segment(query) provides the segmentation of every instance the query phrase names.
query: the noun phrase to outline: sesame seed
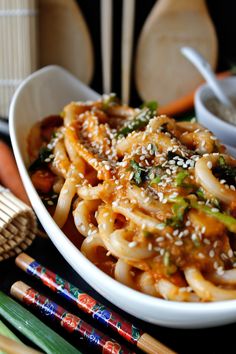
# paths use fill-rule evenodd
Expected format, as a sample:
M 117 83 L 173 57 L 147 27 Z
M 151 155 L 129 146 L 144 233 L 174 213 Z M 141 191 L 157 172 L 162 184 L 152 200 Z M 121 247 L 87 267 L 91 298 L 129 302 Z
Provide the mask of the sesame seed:
M 129 177 L 129 181 L 130 179 L 131 181 L 134 176 L 134 172 L 131 172 Z
M 46 204 L 50 205 L 54 205 L 54 202 L 50 200 L 46 202 L 48 203 Z
M 211 161 L 208 161 L 207 163 L 207 167 L 210 169 L 212 169 L 213 166 Z
M 177 240 L 176 242 L 175 240 L 175 245 L 178 246 L 182 246 L 183 245 L 183 241 L 181 240 Z
M 137 242 L 135 241 L 130 242 L 128 243 L 128 247 L 133 248 L 137 246 Z
M 152 243 L 148 243 L 148 251 L 152 251 L 153 247 Z
M 215 213 L 219 212 L 219 209 L 217 208 L 211 208 L 211 210 L 214 214 Z
M 182 166 L 184 163 L 184 161 L 183 160 L 179 160 L 177 163 L 178 166 Z
M 232 256 L 234 255 L 232 250 L 230 248 L 228 252 L 228 257 L 230 258 L 234 257 Z
M 160 236 L 161 237 L 156 238 L 156 242 L 160 242 L 164 241 L 164 237 Z
M 210 245 L 210 243 L 209 239 L 206 239 L 206 237 L 203 241 L 205 244 Z
M 221 266 L 219 267 L 218 267 L 216 271 L 218 273 L 216 274 L 223 275 L 224 273 L 224 271 L 222 266 Z

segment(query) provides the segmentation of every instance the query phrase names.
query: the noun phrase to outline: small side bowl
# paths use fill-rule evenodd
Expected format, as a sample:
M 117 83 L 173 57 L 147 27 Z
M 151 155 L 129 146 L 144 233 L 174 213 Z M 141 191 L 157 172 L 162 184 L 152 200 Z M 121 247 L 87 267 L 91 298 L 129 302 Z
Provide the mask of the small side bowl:
M 208 84 L 202 84 L 197 90 L 195 94 L 195 106 L 196 116 L 200 124 L 206 127 L 210 130 L 224 143 L 232 146 L 236 146 L 236 125 L 228 123 L 218 116 L 214 115 L 206 106 L 206 101 L 215 96 Z M 226 94 L 231 97 L 236 96 L 236 77 L 230 77 L 219 81 L 220 85 Z

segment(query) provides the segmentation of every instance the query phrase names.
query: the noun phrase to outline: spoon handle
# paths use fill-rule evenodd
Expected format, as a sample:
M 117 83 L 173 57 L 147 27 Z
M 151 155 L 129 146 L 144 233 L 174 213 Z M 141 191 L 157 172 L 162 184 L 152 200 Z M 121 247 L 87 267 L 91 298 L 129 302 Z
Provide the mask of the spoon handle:
M 211 88 L 218 99 L 225 105 L 232 108 L 232 104 L 229 99 L 225 94 L 219 84 L 212 70 L 211 66 L 200 53 L 193 48 L 191 47 L 182 47 L 181 49 L 181 53 L 196 67 L 205 79 Z

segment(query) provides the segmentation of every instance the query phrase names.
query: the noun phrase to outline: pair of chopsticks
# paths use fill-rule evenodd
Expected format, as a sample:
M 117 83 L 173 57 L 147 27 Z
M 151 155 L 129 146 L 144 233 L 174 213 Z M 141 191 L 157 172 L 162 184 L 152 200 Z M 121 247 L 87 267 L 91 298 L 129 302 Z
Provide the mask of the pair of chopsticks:
M 132 48 L 133 34 L 134 20 L 135 4 L 135 0 L 130 0 L 126 1 L 123 1 L 122 22 L 122 33 L 121 56 L 121 84 L 122 92 L 121 96 L 122 100 L 122 103 L 127 104 L 129 103 L 130 93 L 130 76 L 131 66 Z M 112 0 L 101 0 L 101 35 L 102 57 L 103 90 L 107 94 L 111 93 L 112 73 L 112 20 L 113 16 L 112 11 Z
M 119 315 L 96 300 L 39 263 L 35 260 L 23 252 L 16 259 L 16 265 L 28 274 L 39 280 L 54 292 L 63 297 L 89 315 L 107 328 L 108 327 L 125 339 L 145 352 L 151 354 L 173 354 L 174 352 L 152 337 L 135 326 L 131 323 L 127 321 Z M 78 317 L 70 313 L 23 282 L 19 281 L 12 285 L 11 290 L 12 295 L 24 303 L 40 310 L 42 314 L 59 322 L 61 326 L 70 332 L 74 332 L 82 336 L 87 340 L 89 344 L 93 343 L 100 352 L 112 353 L 119 352 L 119 347 L 123 354 L 131 352 L 120 344 L 89 325 Z

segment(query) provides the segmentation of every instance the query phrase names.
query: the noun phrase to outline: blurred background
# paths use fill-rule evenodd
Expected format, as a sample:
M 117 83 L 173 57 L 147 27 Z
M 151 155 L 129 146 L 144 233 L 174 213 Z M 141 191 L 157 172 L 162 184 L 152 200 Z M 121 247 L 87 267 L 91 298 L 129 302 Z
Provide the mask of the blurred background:
M 71 67 L 77 67 L 77 76 L 83 76 L 84 68 L 80 53 L 87 53 L 83 46 L 78 45 L 84 34 L 84 22 L 89 34 L 86 40 L 90 42 L 91 53 L 85 55 L 91 56 L 90 68 L 86 78 L 79 77 L 98 92 L 103 93 L 102 78 L 101 41 L 101 22 L 106 20 L 106 14 L 101 20 L 101 0 L 77 0 L 72 1 L 54 0 L 0 0 L 0 44 L 1 48 L 0 63 L 0 116 L 7 118 L 10 97 L 21 80 L 31 72 L 45 65 L 65 63 L 65 67 L 71 71 Z M 236 63 L 236 48 L 234 44 L 236 31 L 235 24 L 236 3 L 232 0 L 206 0 L 207 10 L 216 32 L 218 48 L 216 71 L 221 71 L 229 69 Z M 130 105 L 139 105 L 143 100 L 138 92 L 135 82 L 135 65 L 137 53 L 137 46 L 144 24 L 154 7 L 160 0 L 135 0 L 134 30 L 132 56 L 130 89 Z M 111 90 L 121 97 L 121 58 L 122 8 L 125 1 L 113 0 L 112 31 L 112 85 Z M 204 0 L 188 0 L 188 4 L 204 3 Z M 76 2 L 79 7 L 82 18 L 77 16 Z M 197 19 L 191 23 L 196 26 Z M 76 25 L 76 21 L 81 23 Z
M 235 46 L 236 26 L 235 18 L 236 10 L 236 2 L 233 0 L 221 1 L 223 0 L 207 0 L 206 2 L 210 16 L 215 27 L 218 41 L 218 56 L 217 71 L 221 71 L 231 68 L 236 62 L 236 44 Z M 95 70 L 93 79 L 91 85 L 97 91 L 102 92 L 101 56 L 100 29 L 100 0 L 80 0 L 77 1 L 83 12 L 89 27 L 94 45 L 95 65 Z M 121 90 L 120 81 L 120 74 L 121 56 L 120 52 L 121 48 L 121 24 L 122 4 L 122 0 L 113 0 L 113 33 L 114 37 L 113 48 L 113 91 L 120 95 Z M 134 46 L 133 51 L 135 54 L 138 37 L 146 19 L 156 2 L 155 0 L 136 0 L 135 22 L 134 29 Z M 135 88 L 134 79 L 134 70 L 132 70 L 131 102 L 134 106 L 139 103 L 140 99 Z M 199 0 L 188 0 L 193 2 Z M 134 55 L 133 60 L 134 63 Z

